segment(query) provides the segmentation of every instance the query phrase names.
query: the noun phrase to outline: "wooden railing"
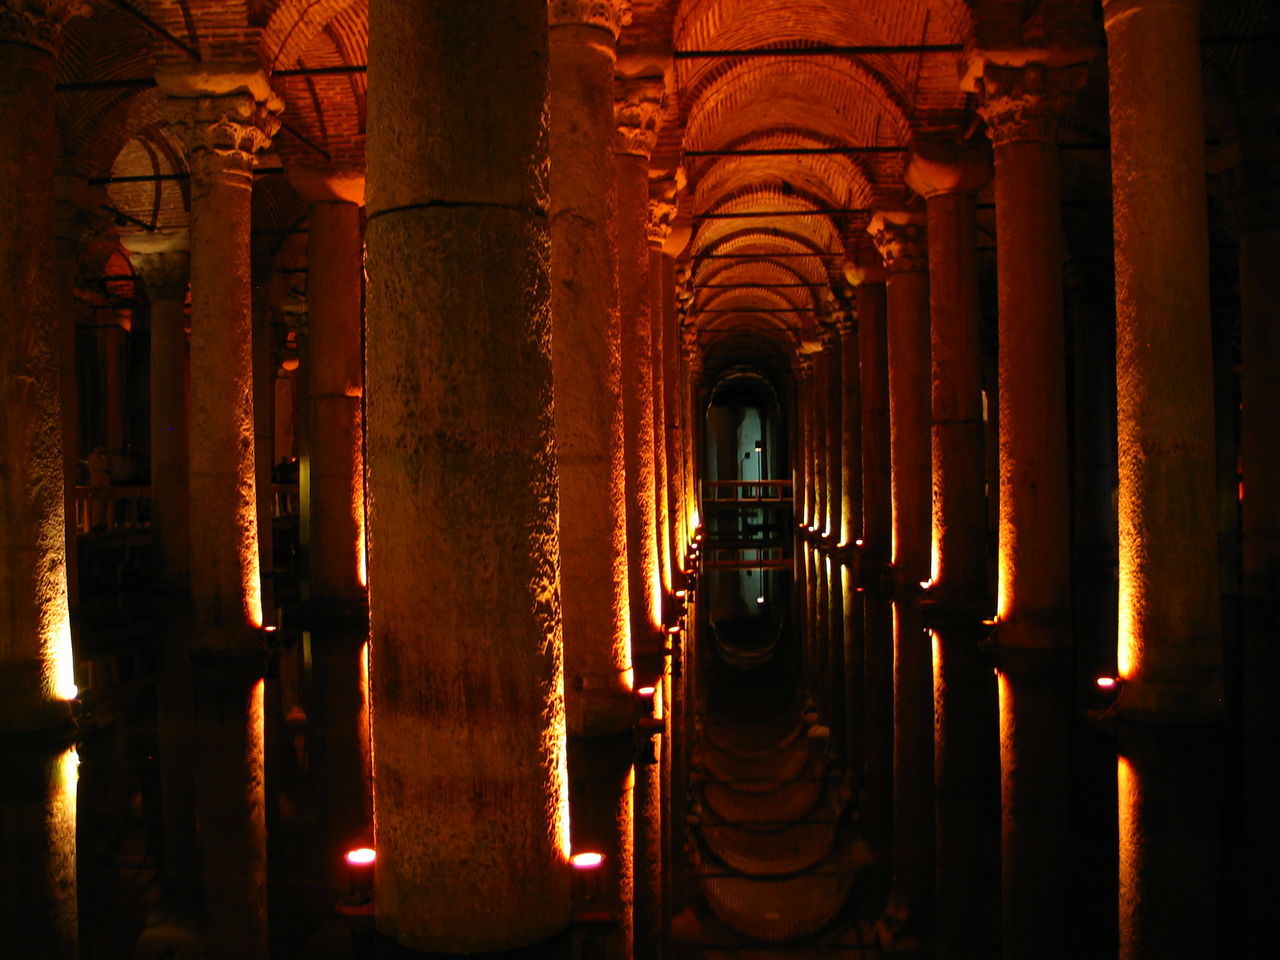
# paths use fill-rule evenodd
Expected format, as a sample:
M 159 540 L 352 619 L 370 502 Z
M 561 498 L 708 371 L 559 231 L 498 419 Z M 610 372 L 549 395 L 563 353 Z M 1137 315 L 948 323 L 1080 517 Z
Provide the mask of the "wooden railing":
M 704 481 L 702 485 L 704 503 L 719 506 L 769 504 L 779 504 L 790 503 L 792 496 L 792 482 L 789 478 L 751 481 L 745 480 L 713 481 Z

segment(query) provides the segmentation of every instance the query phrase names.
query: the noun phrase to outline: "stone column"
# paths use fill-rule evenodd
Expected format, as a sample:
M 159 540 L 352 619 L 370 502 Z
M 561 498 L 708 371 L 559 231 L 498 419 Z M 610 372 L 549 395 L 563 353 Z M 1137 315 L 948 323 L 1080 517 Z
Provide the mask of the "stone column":
M 255 483 L 250 236 L 251 175 L 257 153 L 269 145 L 281 104 L 262 74 L 244 64 L 159 67 L 157 77 L 172 132 L 184 146 L 191 175 L 191 315 L 189 436 L 200 438 L 189 449 L 191 634 L 199 812 L 207 937 L 211 951 L 231 956 L 267 956 L 265 805 L 263 782 L 262 616 Z
M 806 451 L 809 458 L 809 480 L 812 490 L 809 500 L 811 507 L 808 530 L 816 540 L 821 538 L 827 521 L 827 460 L 828 456 L 827 405 L 828 380 L 831 363 L 825 339 L 820 336 L 814 341 L 813 376 L 809 384 L 807 425 L 809 429 Z
M 631 725 L 631 710 L 626 674 L 631 665 L 628 611 L 624 456 L 620 439 L 623 428 L 621 344 L 616 267 L 611 230 L 617 204 L 613 163 L 615 47 L 623 13 L 620 3 L 553 3 L 550 20 L 550 110 L 553 359 L 555 374 L 555 415 L 560 497 L 560 528 L 566 683 L 569 731 L 578 736 L 617 732 Z
M 0 261 L 4 266 L 5 303 L 0 310 L 0 341 L 5 344 L 0 372 L 0 448 L 3 452 L 4 502 L 0 506 L 0 719 L 0 733 L 66 728 L 71 723 L 66 701 L 75 696 L 67 593 L 61 410 L 57 323 L 54 172 L 58 136 L 52 112 L 55 52 L 61 25 L 80 5 L 69 2 L 25 3 L 21 12 L 5 7 L 0 17 L 0 128 L 14 132 L 0 186 Z
M 700 396 L 703 365 L 698 343 L 696 326 L 687 322 L 681 326 L 681 334 L 685 391 L 684 404 L 685 413 L 684 452 L 686 463 L 685 475 L 686 489 L 686 529 L 681 533 L 686 542 L 690 541 L 694 530 L 701 524 L 699 489 L 699 481 L 704 470 L 700 457 L 702 439 L 705 434 L 705 411 L 702 406 Z
M 813 361 L 811 356 L 802 354 L 794 359 L 792 367 L 794 376 L 792 448 L 794 452 L 793 459 L 793 490 L 798 527 L 807 528 L 810 521 L 810 499 L 812 487 L 810 481 L 811 458 L 810 453 L 810 386 L 813 374 Z
M 661 645 L 661 586 L 656 544 L 656 515 L 654 497 L 653 389 L 649 300 L 649 248 L 646 230 L 649 194 L 648 161 L 656 141 L 663 94 L 663 80 L 661 76 L 618 80 L 615 89 L 615 117 L 618 135 L 615 146 L 618 206 L 615 227 L 622 336 L 623 445 L 626 463 L 627 560 L 631 635 L 636 658 L 653 657 Z
M 545 1 L 519 0 L 499 5 L 422 4 L 413 0 L 375 0 L 371 6 L 368 166 L 366 387 L 376 828 L 379 931 L 413 951 L 489 952 L 530 945 L 563 930 L 569 918 L 567 792 L 559 584 L 558 504 L 553 416 L 547 170 L 548 57 Z
M 878 857 L 889 851 L 892 819 L 893 744 L 893 633 L 891 595 L 883 590 L 882 573 L 890 558 L 892 513 L 891 500 L 889 404 L 886 295 L 882 265 L 866 263 L 852 265 L 857 288 L 857 330 L 859 343 L 863 497 L 860 545 L 857 555 L 859 587 L 863 592 L 864 642 L 864 709 L 865 757 L 862 808 L 868 843 Z
M 670 222 L 675 210 L 674 203 L 663 195 L 664 186 L 660 181 L 656 190 L 651 186 L 646 231 L 650 246 L 649 291 L 653 404 L 653 424 L 655 459 L 654 497 L 656 508 L 656 544 L 663 588 L 662 612 L 664 624 L 673 586 L 673 552 L 670 533 L 669 472 L 672 468 L 667 455 L 667 402 L 664 328 L 670 300 L 668 292 L 671 273 L 665 268 L 670 260 L 663 252 L 663 246 L 670 231 Z
M 149 301 L 151 336 L 150 354 L 151 548 L 157 638 L 161 639 L 157 689 L 158 732 L 161 761 L 161 800 L 163 824 L 163 852 L 167 892 L 181 901 L 190 897 L 199 868 L 195 776 L 192 760 L 192 687 L 189 609 L 190 523 L 188 416 L 189 367 L 186 306 L 189 277 L 189 233 L 185 231 L 169 234 L 131 234 L 122 240 L 136 272 L 142 277 Z
M 865 677 L 865 655 L 862 599 L 857 591 L 854 541 L 860 537 L 862 514 L 862 440 L 859 344 L 851 310 L 845 309 L 837 314 L 836 321 L 840 353 L 840 464 L 841 518 L 837 541 L 842 564 L 841 579 L 846 723 L 845 746 L 850 771 L 857 771 L 860 778 L 865 762 L 865 712 L 863 704 Z
M 672 553 L 673 588 L 680 589 L 685 585 L 679 572 L 687 568 L 686 527 L 684 439 L 685 429 L 681 385 L 679 319 L 675 298 L 675 266 L 673 257 L 664 254 L 662 265 L 664 306 L 663 330 L 664 383 L 666 422 L 665 440 L 668 469 L 669 539 Z
M 1126 680 L 1115 709 L 1128 730 L 1121 742 L 1132 777 L 1120 776 L 1121 865 L 1120 898 L 1121 957 L 1206 955 L 1216 950 L 1218 829 L 1215 817 L 1191 828 L 1199 813 L 1217 805 L 1194 780 L 1183 793 L 1175 784 L 1196 774 L 1189 766 L 1198 727 L 1222 717 L 1222 652 L 1216 557 L 1213 391 L 1198 0 L 1106 0 L 1103 5 L 1108 43 L 1116 272 L 1116 357 L 1119 487 L 1119 674 Z
M 7 892 L 0 903 L 0 954 L 18 960 L 72 960 L 79 955 L 76 901 L 74 751 L 69 748 L 73 722 L 66 701 L 75 697 L 67 591 L 59 347 L 66 342 L 58 327 L 54 173 L 58 139 L 53 111 L 55 55 L 61 26 L 80 4 L 52 2 L 0 7 L 0 128 L 10 132 L 0 183 L 0 263 L 6 292 L 0 310 L 0 440 L 3 501 L 0 505 L 0 768 L 0 806 L 5 812 L 5 847 L 0 859 L 0 883 Z
M 172 234 L 132 234 L 122 240 L 136 271 L 142 277 L 150 306 L 151 342 L 150 404 L 151 414 L 151 528 L 153 581 L 158 587 L 186 591 L 190 561 L 188 465 L 188 354 L 186 324 L 186 300 L 189 278 L 188 232 Z
M 1070 557 L 1060 201 L 1055 117 L 1086 76 L 1085 52 L 1072 62 L 1071 51 L 1054 51 L 1052 65 L 1033 61 L 1033 53 L 1011 66 L 977 54 L 970 84 L 980 92 L 980 110 L 994 146 L 999 296 L 999 406 L 1000 462 L 997 625 L 1002 767 L 1003 947 L 1009 958 L 1066 956 L 1070 941 L 1067 899 L 1061 896 L 1061 875 L 1069 866 L 1070 767 L 1061 759 L 1069 756 Z
M 825 483 L 826 491 L 826 515 L 821 531 L 825 543 L 830 547 L 839 541 L 842 528 L 842 508 L 843 504 L 842 483 L 842 382 L 843 362 L 841 354 L 841 340 L 835 322 L 825 325 L 823 332 L 824 354 L 827 359 L 825 407 L 827 415 L 824 430 L 826 438 Z
M 302 623 L 311 634 L 314 695 L 307 720 L 313 744 L 312 769 L 320 804 L 319 867 L 331 887 L 342 884 L 343 852 L 361 844 L 371 828 L 371 785 L 361 749 L 361 659 L 368 632 L 365 518 L 362 317 L 364 171 L 340 165 L 318 167 L 292 164 L 287 174 L 301 197 L 311 203 L 307 260 L 307 378 L 308 484 L 302 509 L 307 513 L 310 534 L 307 567 L 310 595 Z
M 893 585 L 894 769 L 893 842 L 895 896 L 886 912 L 888 922 L 929 930 L 933 893 L 933 703 L 931 651 L 917 602 L 922 583 L 930 577 L 930 413 L 929 284 L 924 217 L 904 211 L 876 212 L 868 229 L 884 261 L 887 278 L 888 377 L 892 479 L 892 581 Z
M 988 658 L 979 648 L 990 612 L 986 579 L 986 508 L 975 196 L 990 179 L 990 159 L 985 149 L 942 142 L 920 142 L 912 152 L 905 175 L 908 185 L 925 199 L 927 212 L 931 337 L 933 524 L 931 577 L 922 605 L 934 648 L 937 927 L 936 942 L 938 957 L 972 956 L 987 951 L 987 904 L 995 900 L 997 889 L 987 889 L 988 869 L 998 850 L 998 754 L 995 687 Z

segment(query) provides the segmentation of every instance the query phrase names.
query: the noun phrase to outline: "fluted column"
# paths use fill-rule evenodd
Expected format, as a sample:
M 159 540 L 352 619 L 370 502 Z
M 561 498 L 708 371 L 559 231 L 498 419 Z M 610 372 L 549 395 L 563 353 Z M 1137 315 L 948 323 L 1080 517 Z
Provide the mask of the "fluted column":
M 893 628 L 890 595 L 884 591 L 881 573 L 889 562 L 892 532 L 889 402 L 886 300 L 883 265 L 868 258 L 847 267 L 857 289 L 857 323 L 862 444 L 861 455 L 863 491 L 858 565 L 863 596 L 864 644 L 864 683 L 863 690 L 865 751 L 863 796 L 863 815 L 869 845 L 878 857 L 890 849 L 892 814 L 893 748 Z
M 922 583 L 930 577 L 930 415 L 929 282 L 924 217 L 904 211 L 876 212 L 868 229 L 884 261 L 886 274 L 892 501 L 892 528 L 894 727 L 893 859 L 896 897 L 888 909 L 890 922 L 928 930 L 932 911 L 933 881 L 933 704 L 931 651 L 917 602 Z
M 990 615 L 986 581 L 986 510 L 975 196 L 990 179 L 990 159 L 984 148 L 923 141 L 912 151 L 906 173 L 907 184 L 925 199 L 927 215 L 931 333 L 932 476 L 933 480 L 931 577 L 923 603 L 934 646 L 935 756 L 937 880 L 937 951 L 940 958 L 969 956 L 986 951 L 986 905 L 995 897 L 988 870 L 998 848 L 998 821 L 991 815 L 997 808 L 998 775 L 996 691 L 989 660 L 977 646 L 986 633 L 981 621 Z
M 999 298 L 999 421 L 1000 439 L 999 540 L 996 647 L 999 676 L 1002 781 L 1003 945 L 1008 958 L 1066 956 L 1070 943 L 1066 899 L 1060 896 L 1061 873 L 1069 867 L 1069 764 L 1069 742 L 1070 552 L 1061 230 L 1056 117 L 1086 76 L 1087 65 L 1063 51 L 1053 52 L 1061 67 L 1023 60 L 1009 66 L 977 54 L 972 78 L 994 148 Z
M 631 666 L 624 452 L 620 440 L 623 431 L 621 331 L 618 307 L 617 269 L 611 230 L 616 211 L 614 160 L 614 80 L 616 41 L 625 4 L 616 3 L 559 2 L 551 4 L 549 81 L 552 307 L 556 437 L 560 496 L 561 569 L 568 724 L 573 735 L 596 735 L 620 731 L 632 722 L 626 675 Z
M 649 247 L 646 230 L 649 195 L 648 161 L 656 141 L 663 94 L 662 76 L 617 80 L 615 91 L 615 117 L 618 135 L 615 145 L 618 205 L 615 226 L 615 242 L 618 258 L 619 298 L 622 328 L 622 375 L 624 448 L 626 463 L 626 511 L 628 583 L 632 643 L 637 659 L 654 656 L 661 644 L 661 585 L 656 543 L 656 513 L 654 499 L 653 387 L 649 298 Z
M 191 313 L 189 435 L 200 439 L 189 450 L 191 634 L 196 742 L 201 854 L 208 941 L 213 952 L 248 957 L 267 956 L 265 800 L 263 789 L 263 698 L 261 642 L 257 632 L 262 624 L 255 480 L 250 269 L 250 206 L 254 157 L 269 145 L 280 104 L 261 73 L 240 64 L 203 65 L 198 69 L 167 66 L 156 71 L 172 133 L 184 146 L 191 175 Z
M 366 382 L 376 834 L 378 852 L 377 929 L 406 947 L 419 951 L 476 952 L 524 947 L 562 931 L 569 917 L 567 796 L 553 411 L 547 171 L 548 56 L 545 1 L 515 0 L 500 5 L 423 4 L 414 0 L 375 0 L 370 4 Z
M 365 706 L 361 681 L 363 650 L 368 634 L 365 518 L 362 305 L 364 170 L 341 165 L 315 166 L 291 164 L 287 175 L 302 199 L 311 203 L 307 251 L 306 426 L 309 447 L 302 503 L 309 529 L 308 574 L 310 595 L 303 621 L 311 636 L 313 695 L 308 711 L 311 766 L 319 800 L 319 843 L 315 846 L 321 873 L 332 887 L 342 883 L 343 852 L 363 844 L 371 827 L 370 771 L 366 769 L 360 724 Z
M 1222 716 L 1222 652 L 1216 559 L 1213 387 L 1198 0 L 1105 0 L 1103 7 L 1108 42 L 1116 276 L 1116 360 L 1119 485 L 1119 672 L 1125 680 L 1116 709 L 1125 724 L 1119 807 L 1121 830 L 1120 893 L 1121 957 L 1204 956 L 1216 950 L 1218 831 L 1213 817 L 1194 827 L 1199 814 L 1214 810 L 1217 787 L 1208 770 L 1189 768 L 1197 726 Z

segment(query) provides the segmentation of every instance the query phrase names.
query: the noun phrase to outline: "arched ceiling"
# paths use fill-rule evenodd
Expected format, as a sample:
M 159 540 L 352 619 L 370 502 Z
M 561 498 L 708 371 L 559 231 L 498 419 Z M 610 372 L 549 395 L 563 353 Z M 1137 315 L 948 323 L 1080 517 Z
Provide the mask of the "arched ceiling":
M 619 70 L 629 75 L 664 70 L 667 95 L 651 176 L 680 182 L 676 233 L 690 238 L 680 257 L 686 288 L 682 301 L 707 361 L 729 368 L 747 361 L 782 367 L 845 291 L 841 262 L 867 248 L 866 227 L 873 207 L 916 202 L 902 181 L 907 148 L 916 136 L 981 137 L 972 99 L 957 83 L 966 47 L 1046 43 L 1053 36 L 1074 44 L 1101 37 L 1096 0 L 631 0 L 632 16 L 619 41 Z M 284 257 L 308 211 L 280 171 L 292 163 L 363 163 L 369 0 L 90 0 L 88 15 L 74 18 L 64 30 L 55 107 L 64 149 L 62 169 L 97 180 L 118 232 L 183 227 L 190 205 L 182 157 L 167 136 L 153 79 L 157 64 L 224 59 L 258 62 L 284 100 L 283 125 L 260 169 L 254 204 L 255 245 Z M 1104 222 L 1109 194 L 1105 58 L 1099 56 L 1089 85 L 1062 127 L 1066 230 Z M 1264 128 L 1280 111 L 1275 59 L 1269 46 L 1227 43 L 1205 46 L 1211 140 L 1237 136 L 1237 124 Z M 1234 0 L 1204 6 L 1204 34 L 1233 38 L 1274 31 L 1280 13 L 1270 0 Z M 995 227 L 989 210 L 979 211 L 988 275 Z M 1092 227 L 1076 247 L 1106 240 Z

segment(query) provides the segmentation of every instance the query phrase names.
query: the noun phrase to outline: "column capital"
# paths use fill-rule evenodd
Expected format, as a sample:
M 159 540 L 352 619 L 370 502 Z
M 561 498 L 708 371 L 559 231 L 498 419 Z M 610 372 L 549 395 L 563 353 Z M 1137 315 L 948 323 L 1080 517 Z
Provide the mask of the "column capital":
M 572 26 L 584 26 L 601 28 L 609 31 L 616 41 L 622 28 L 632 21 L 632 0 L 551 0 L 548 11 L 549 27 Z
M 841 310 L 836 314 L 834 322 L 834 328 L 842 342 L 851 339 L 856 333 L 856 326 L 852 310 Z
M 224 177 L 249 187 L 256 155 L 270 146 L 272 137 L 279 128 L 278 115 L 283 108 L 283 101 L 272 91 L 265 75 L 255 65 L 231 62 L 169 65 L 156 68 L 156 84 L 165 96 L 162 107 L 171 132 L 184 148 L 193 178 Z
M 62 28 L 72 17 L 90 14 L 90 7 L 86 0 L 0 0 L 0 44 L 30 47 L 51 54 L 56 53 Z
M 871 255 L 863 251 L 847 255 L 842 264 L 842 271 L 849 284 L 856 289 L 868 284 L 879 284 L 885 282 L 885 272 L 882 258 L 877 255 Z
M 813 366 L 814 362 L 811 354 L 799 354 L 794 358 L 793 365 L 794 372 L 798 381 L 803 382 L 808 381 L 811 377 L 813 373 Z
M 834 317 L 821 322 L 820 337 L 825 351 L 839 346 L 841 337 L 838 328 L 838 320 Z
M 647 160 L 656 146 L 664 99 L 665 79 L 660 75 L 616 79 L 614 109 L 617 138 L 615 149 L 616 153 L 640 156 Z
M 651 195 L 648 204 L 648 216 L 646 226 L 646 231 L 650 245 L 657 249 L 662 250 L 671 231 L 671 222 L 676 210 L 676 205 L 673 200 L 659 196 L 655 197 Z
M 990 145 L 982 140 L 962 142 L 921 139 L 913 142 L 904 176 L 907 184 L 913 191 L 925 198 L 947 194 L 976 194 L 992 180 L 992 167 Z
M 889 273 L 923 272 L 928 270 L 928 259 L 924 216 L 920 213 L 902 210 L 875 211 L 867 230 L 883 260 L 885 270 Z
M 1075 93 L 1085 85 L 1093 51 L 1029 50 L 978 52 L 970 60 L 961 87 L 979 94 L 978 111 L 987 125 L 988 135 L 994 147 L 1016 142 L 1055 142 L 1058 120 L 1073 101 Z
M 363 207 L 365 200 L 365 173 L 363 167 L 352 164 L 327 164 L 321 165 L 289 162 L 286 167 L 286 175 L 295 190 L 303 200 L 313 204 L 322 203 L 348 203 Z
M 132 234 L 122 237 L 121 241 L 135 270 L 143 279 L 148 297 L 152 302 L 185 300 L 189 279 L 189 231 L 182 230 L 169 233 L 160 232 Z
M 1202 0 L 1102 0 L 1103 22 L 1104 28 L 1117 18 L 1151 7 L 1182 8 L 1187 15 L 1195 18 L 1197 23 L 1200 15 Z

